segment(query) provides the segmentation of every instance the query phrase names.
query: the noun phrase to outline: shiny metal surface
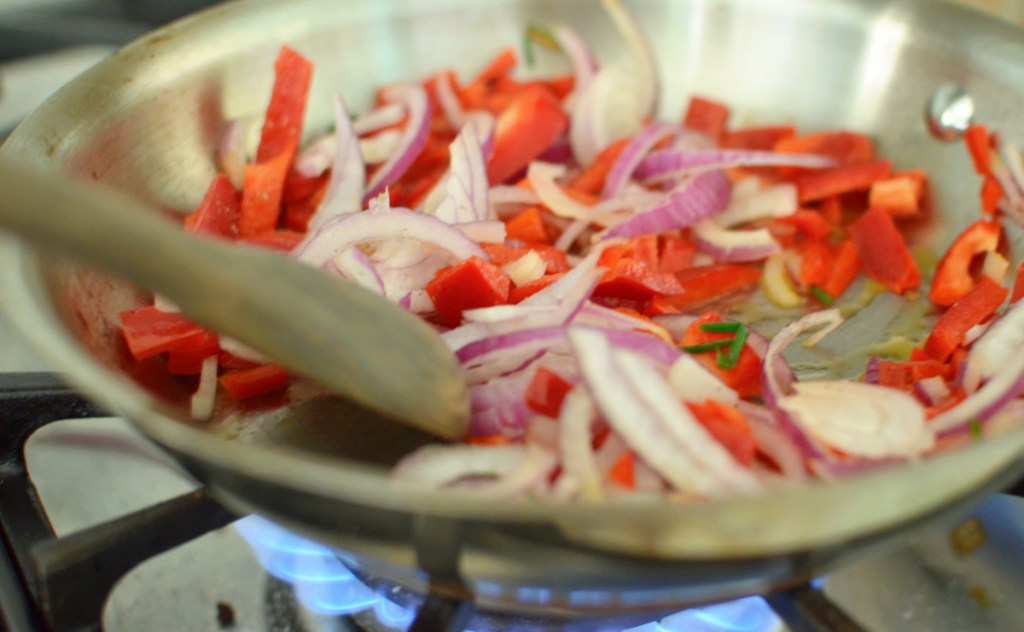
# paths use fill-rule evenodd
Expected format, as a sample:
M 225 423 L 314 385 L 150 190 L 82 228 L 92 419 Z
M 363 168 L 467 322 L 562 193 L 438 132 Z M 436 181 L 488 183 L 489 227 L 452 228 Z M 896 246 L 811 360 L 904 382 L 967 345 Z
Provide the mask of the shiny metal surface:
M 467 578 L 544 585 L 582 579 L 593 587 L 610 587 L 644 576 L 646 586 L 684 586 L 652 600 L 705 601 L 754 592 L 822 571 L 862 545 L 952 505 L 969 503 L 1020 473 L 1024 434 L 1018 432 L 906 468 L 836 484 L 705 504 L 641 502 L 627 506 L 548 506 L 527 501 L 489 502 L 449 493 L 428 494 L 390 482 L 382 465 L 363 461 L 357 446 L 318 446 L 315 419 L 332 413 L 333 402 L 314 401 L 301 411 L 243 425 L 224 423 L 197 428 L 173 420 L 187 394 L 151 380 L 143 390 L 120 370 L 125 358 L 117 343 L 116 313 L 143 300 L 137 293 L 110 279 L 18 246 L 0 262 L 3 300 L 31 339 L 88 390 L 165 446 L 229 505 L 266 514 L 297 530 L 342 547 L 389 574 L 423 580 L 417 572 L 417 534 L 436 521 L 467 534 L 459 569 Z M 331 92 L 342 90 L 356 110 L 366 106 L 373 86 L 453 65 L 464 77 L 499 46 L 516 42 L 526 21 L 565 20 L 602 45 L 598 53 L 609 61 L 625 55 L 608 22 L 590 1 L 438 1 L 336 2 L 310 0 L 226 5 L 163 30 L 127 48 L 63 90 L 15 132 L 1 151 L 103 182 L 164 208 L 185 212 L 198 202 L 213 171 L 212 153 L 224 120 L 260 112 L 270 90 L 270 65 L 279 46 L 287 41 L 317 62 L 307 130 L 327 128 Z M 898 167 L 923 166 L 931 172 L 943 216 L 929 240 L 939 248 L 970 220 L 978 188 L 963 148 L 937 143 L 926 132 L 920 113 L 930 93 L 940 83 L 960 82 L 977 98 L 978 115 L 1012 141 L 1023 140 L 1024 38 L 1013 26 L 938 2 L 807 0 L 637 1 L 627 3 L 651 35 L 663 82 L 662 113 L 675 119 L 689 95 L 698 93 L 730 102 L 738 125 L 792 121 L 806 129 L 848 127 L 872 133 Z M 375 440 L 354 432 L 352 440 Z

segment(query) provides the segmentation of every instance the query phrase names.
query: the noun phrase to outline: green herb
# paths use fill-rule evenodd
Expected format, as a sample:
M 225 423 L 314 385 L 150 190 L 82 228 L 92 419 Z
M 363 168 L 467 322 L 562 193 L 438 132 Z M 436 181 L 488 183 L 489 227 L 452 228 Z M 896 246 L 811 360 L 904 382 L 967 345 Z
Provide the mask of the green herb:
M 817 286 L 811 286 L 810 291 L 812 295 L 825 305 L 828 306 L 833 304 L 835 299 L 822 289 Z
M 720 351 L 716 357 L 717 367 L 724 369 L 731 369 L 736 367 L 744 347 L 746 341 L 749 335 L 749 330 L 744 326 L 740 326 L 731 341 L 728 352 L 724 353 Z
M 699 325 L 699 329 L 709 332 L 716 333 L 736 333 L 742 326 L 742 324 L 738 322 L 712 322 Z
M 982 427 L 979 419 L 974 419 L 970 420 L 969 424 L 969 428 L 970 436 L 975 440 L 980 440 L 982 437 Z
M 533 44 L 536 43 L 550 50 L 557 51 L 561 49 L 553 33 L 548 29 L 538 25 L 528 25 L 525 32 L 523 42 L 524 56 L 527 66 L 532 67 L 535 62 Z
M 722 339 L 705 343 L 686 346 L 681 347 L 682 350 L 689 353 L 694 354 L 702 353 L 719 350 L 730 345 L 731 343 L 731 339 Z

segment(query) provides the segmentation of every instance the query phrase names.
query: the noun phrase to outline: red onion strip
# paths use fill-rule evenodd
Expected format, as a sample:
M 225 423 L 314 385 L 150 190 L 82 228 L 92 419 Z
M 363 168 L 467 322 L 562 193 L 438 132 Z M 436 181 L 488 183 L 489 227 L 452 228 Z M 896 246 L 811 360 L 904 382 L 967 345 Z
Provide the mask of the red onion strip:
M 808 168 L 826 168 L 836 165 L 832 159 L 815 155 L 789 154 L 766 151 L 742 150 L 669 150 L 652 151 L 637 167 L 634 176 L 639 180 L 652 181 L 676 178 L 686 173 L 690 172 L 748 166 L 790 166 Z
M 344 214 L 357 212 L 362 209 L 366 173 L 358 140 L 352 127 L 350 117 L 344 101 L 340 95 L 335 96 L 335 133 L 333 139 L 335 151 L 331 176 L 327 191 L 321 203 L 309 221 L 309 230 L 317 230 L 331 217 Z
M 408 118 L 400 144 L 390 159 L 381 166 L 373 175 L 367 185 L 363 201 L 367 202 L 401 177 L 423 149 L 429 136 L 431 115 L 431 107 L 424 88 L 418 84 L 404 84 L 390 89 L 386 97 L 400 100 L 405 103 Z
M 630 237 L 648 234 L 656 234 L 678 228 L 689 227 L 724 210 L 729 201 L 730 185 L 724 174 L 718 171 L 711 171 L 698 176 L 672 191 L 664 202 L 647 211 L 640 213 L 623 223 L 607 231 L 602 238 Z
M 612 166 L 606 178 L 601 197 L 607 199 L 618 195 L 642 160 L 651 150 L 656 145 L 674 133 L 674 127 L 666 123 L 656 122 L 651 124 L 632 138 Z
M 722 228 L 712 218 L 698 222 L 693 227 L 693 236 L 699 250 L 722 262 L 745 262 L 762 260 L 782 251 L 782 248 L 767 229 L 739 230 L 730 230 Z
M 450 167 L 446 185 L 447 197 L 434 212 L 437 217 L 452 224 L 493 219 L 488 201 L 489 187 L 483 150 L 474 125 L 466 124 L 450 146 Z

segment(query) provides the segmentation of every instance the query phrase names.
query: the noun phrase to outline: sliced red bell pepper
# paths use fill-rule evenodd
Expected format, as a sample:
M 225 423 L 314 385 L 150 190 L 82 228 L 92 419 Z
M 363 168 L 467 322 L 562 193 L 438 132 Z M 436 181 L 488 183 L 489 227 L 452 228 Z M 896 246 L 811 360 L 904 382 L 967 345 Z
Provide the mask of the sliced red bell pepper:
M 273 159 L 283 153 L 293 155 L 298 146 L 300 139 L 308 92 L 313 72 L 313 65 L 289 46 L 283 46 L 275 63 L 275 78 L 270 100 L 266 114 L 256 158 L 256 162 L 265 162 Z
M 265 364 L 250 368 L 226 373 L 219 378 L 219 383 L 232 399 L 237 400 L 247 399 L 281 390 L 288 386 L 290 379 L 288 372 L 277 364 Z
M 945 307 L 951 305 L 964 296 L 974 287 L 975 282 L 971 270 L 971 265 L 975 257 L 998 248 L 1002 238 L 1002 228 L 997 220 L 979 220 L 965 229 L 954 241 L 946 251 L 939 263 L 934 274 L 929 295 L 930 300 L 937 305 Z
M 240 196 L 225 174 L 219 173 L 211 183 L 199 206 L 184 221 L 185 231 L 229 238 L 234 238 L 238 231 L 238 223 L 240 215 Z
M 568 128 L 568 117 L 555 96 L 546 88 L 534 87 L 521 92 L 497 118 L 493 152 L 487 167 L 489 181 L 493 184 L 502 183 L 523 169 L 533 160 L 543 153 Z
M 536 252 L 546 263 L 546 274 L 555 274 L 567 272 L 571 267 L 564 252 L 552 246 L 538 243 L 531 243 L 521 247 L 489 243 L 482 243 L 481 246 L 488 255 L 492 263 L 500 267 L 517 260 L 529 252 Z
M 238 242 L 283 252 L 289 252 L 295 248 L 304 238 L 303 234 L 292 230 L 282 229 L 280 230 L 269 230 L 255 235 L 238 238 Z
M 761 394 L 761 367 L 760 358 L 750 349 L 749 344 L 745 344 L 735 367 L 728 369 L 719 368 L 715 353 L 699 353 L 692 356 L 727 385 L 734 389 L 743 397 L 753 397 Z M 707 312 L 690 324 L 680 342 L 680 346 L 688 347 L 732 338 L 734 334 L 704 331 L 700 326 L 709 323 L 723 322 L 722 318 L 717 312 Z
M 631 138 L 625 138 L 611 144 L 600 152 L 591 164 L 584 169 L 570 182 L 569 189 L 593 195 L 597 195 L 602 191 L 608 174 L 621 153 L 630 142 Z
M 687 406 L 699 422 L 713 438 L 723 445 L 739 463 L 745 466 L 750 466 L 756 457 L 757 445 L 755 441 L 747 419 L 740 410 L 734 407 L 713 399 L 709 399 L 699 403 L 687 402 Z
M 247 237 L 275 229 L 280 215 L 284 181 L 293 156 L 285 152 L 267 161 L 246 165 L 244 169 L 244 180 L 238 228 L 239 236 Z
M 999 180 L 990 174 L 986 174 L 980 191 L 981 209 L 986 214 L 992 215 L 996 212 L 999 202 L 1003 196 L 1003 190 Z
M 870 138 L 862 134 L 845 131 L 823 131 L 809 134 L 784 138 L 776 143 L 774 150 L 781 153 L 810 154 L 825 156 L 833 159 L 840 166 L 868 163 L 874 160 L 874 147 Z M 807 171 L 799 168 L 780 168 L 780 173 L 790 176 Z
M 891 163 L 887 161 L 879 161 L 867 163 L 861 163 L 806 173 L 796 179 L 800 203 L 805 204 L 829 197 L 857 191 L 867 191 L 875 182 L 887 178 L 891 172 Z
M 718 140 L 725 131 L 730 112 L 728 107 L 721 103 L 696 96 L 692 96 L 683 120 L 683 127 L 704 134 L 713 139 Z
M 461 322 L 463 310 L 486 307 L 507 303 L 511 282 L 507 274 L 496 266 L 477 257 L 472 257 L 453 266 L 440 270 L 433 279 L 426 285 L 425 290 L 434 303 L 440 322 L 450 326 L 456 326 Z
M 680 293 L 665 297 L 659 300 L 682 310 L 751 288 L 756 285 L 761 276 L 761 271 L 755 267 L 735 264 L 718 264 L 692 267 L 676 273 L 675 276 L 682 288 Z
M 132 355 L 136 360 L 142 360 L 175 349 L 181 349 L 198 344 L 203 340 L 206 332 L 201 326 L 188 320 L 179 313 L 163 312 L 152 305 L 119 313 L 123 336 Z
M 628 257 L 617 260 L 593 290 L 592 296 L 596 298 L 614 298 L 641 301 L 648 300 L 656 296 L 664 296 L 680 294 L 684 289 L 673 275 L 652 270 L 639 261 Z
M 659 238 L 660 246 L 657 268 L 658 272 L 678 273 L 691 267 L 696 253 L 696 244 L 692 239 L 682 236 L 664 235 Z
M 572 384 L 563 378 L 559 374 L 544 367 L 539 367 L 527 388 L 525 394 L 526 405 L 532 410 L 552 418 L 557 418 L 565 397 L 573 389 Z
M 736 149 L 760 150 L 764 151 L 771 150 L 781 141 L 796 136 L 796 129 L 792 126 L 760 126 L 728 131 L 723 134 L 720 143 L 723 148 Z
M 509 289 L 508 304 L 517 304 L 544 289 L 563 276 L 564 272 L 554 274 L 546 274 L 534 280 Z
M 817 203 L 817 210 L 828 223 L 833 226 L 841 226 L 844 220 L 843 213 L 843 206 L 839 196 L 830 196 L 823 199 Z
M 917 215 L 920 210 L 920 206 L 923 190 L 923 181 L 906 174 L 897 174 L 892 177 L 877 181 L 871 185 L 869 196 L 869 206 L 881 206 L 896 217 L 905 217 Z
M 822 287 L 827 284 L 833 272 L 835 256 L 828 244 L 822 241 L 808 241 L 800 246 L 801 261 L 798 278 L 802 287 L 807 288 L 814 286 Z
M 775 221 L 781 224 L 792 226 L 803 236 L 812 240 L 823 240 L 831 234 L 832 230 L 832 225 L 823 216 L 819 211 L 807 209 L 799 209 L 792 214 L 775 220 Z
M 894 293 L 899 294 L 918 287 L 920 283 L 920 273 L 903 237 L 890 214 L 883 207 L 871 207 L 857 220 L 849 226 L 849 234 L 855 244 L 863 270 L 867 275 L 883 284 Z
M 187 346 L 169 350 L 167 358 L 167 368 L 170 373 L 180 375 L 192 375 L 200 373 L 204 361 L 211 356 L 219 355 L 220 349 L 217 335 L 212 332 L 205 332 L 203 338 Z
M 510 240 L 518 240 L 526 242 L 536 242 L 549 243 L 549 238 L 542 214 L 542 209 L 538 206 L 531 206 L 516 214 L 505 222 L 506 230 L 506 238 Z
M 609 470 L 608 475 L 610 481 L 619 486 L 628 489 L 635 489 L 636 484 L 635 477 L 635 454 L 627 449 L 616 461 Z
M 1024 294 L 1024 261 L 1022 261 L 1016 272 L 1014 284 L 1011 299 L 1011 303 L 1017 302 Z
M 835 246 L 832 264 L 832 271 L 827 281 L 820 287 L 829 297 L 838 298 L 857 277 L 861 269 L 860 258 L 857 247 L 851 239 L 847 239 Z
M 971 156 L 974 167 L 977 173 L 983 175 L 989 175 L 991 167 L 991 138 L 988 130 L 986 126 L 979 124 L 972 124 L 964 133 L 964 140 Z
M 492 446 L 507 445 L 511 443 L 512 439 L 506 436 L 498 434 L 493 434 L 489 435 L 479 435 L 466 438 L 466 442 L 472 445 L 483 446 Z
M 458 94 L 463 106 L 469 109 L 483 109 L 485 98 L 491 90 L 493 84 L 509 74 L 517 64 L 517 55 L 514 48 L 509 47 L 501 50 Z
M 984 275 L 979 280 L 971 291 L 955 303 L 942 315 L 925 342 L 924 350 L 931 357 L 940 361 L 946 361 L 954 350 L 962 344 L 969 329 L 986 321 L 1005 300 L 1009 294 L 1009 290 L 996 283 Z
M 914 384 L 923 379 L 937 376 L 947 380 L 951 373 L 951 367 L 944 362 L 929 357 L 925 359 L 902 362 L 898 361 L 882 360 L 878 363 L 880 385 L 912 392 Z

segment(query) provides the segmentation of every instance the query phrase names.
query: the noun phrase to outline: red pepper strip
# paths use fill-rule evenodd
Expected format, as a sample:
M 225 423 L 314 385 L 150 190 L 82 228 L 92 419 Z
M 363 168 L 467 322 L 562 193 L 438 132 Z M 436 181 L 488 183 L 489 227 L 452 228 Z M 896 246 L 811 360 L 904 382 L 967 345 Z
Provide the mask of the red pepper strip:
M 220 368 L 227 370 L 234 369 L 247 369 L 254 368 L 261 365 L 259 363 L 244 359 L 222 350 L 219 354 L 218 361 Z
M 725 132 L 722 137 L 720 143 L 723 148 L 732 149 L 771 150 L 781 141 L 796 136 L 796 129 L 792 126 L 766 126 L 762 127 L 753 127 Z
M 912 392 L 914 384 L 923 379 L 937 376 L 947 379 L 952 374 L 950 365 L 932 358 L 921 360 L 912 360 L 908 362 L 889 361 L 883 360 L 879 362 L 879 385 Z
M 658 272 L 677 273 L 691 267 L 696 251 L 696 243 L 690 238 L 678 236 L 666 235 L 659 238 L 661 243 L 657 268 Z
M 692 356 L 726 384 L 737 391 L 741 397 L 753 397 L 761 394 L 761 369 L 760 358 L 750 349 L 749 345 L 744 345 L 736 366 L 730 369 L 723 369 L 719 367 L 714 353 L 699 353 Z M 680 343 L 680 346 L 693 346 L 733 338 L 733 334 L 703 331 L 700 326 L 707 323 L 722 322 L 721 316 L 715 312 L 708 312 L 689 325 Z
M 544 367 L 539 367 L 527 388 L 525 394 L 526 405 L 532 410 L 541 414 L 554 418 L 558 417 L 562 404 L 568 392 L 572 390 L 572 384 L 556 373 Z
M 596 196 L 601 193 L 608 174 L 621 153 L 630 142 L 631 138 L 624 138 L 609 145 L 598 154 L 594 161 L 576 176 L 569 185 L 570 189 Z
M 929 297 L 934 304 L 945 307 L 950 306 L 969 292 L 975 283 L 971 273 L 971 264 L 976 256 L 997 249 L 1002 237 L 1002 228 L 997 220 L 979 220 L 964 230 L 947 250 L 938 264 L 933 278 Z
M 547 267 L 545 271 L 548 275 L 567 272 L 571 267 L 564 252 L 552 246 L 538 243 L 531 243 L 521 247 L 514 247 L 501 244 L 484 243 L 480 245 L 488 255 L 493 264 L 500 267 L 517 260 L 531 251 L 536 252 L 545 262 Z
M 265 394 L 283 389 L 288 386 L 290 377 L 287 371 L 278 365 L 274 364 L 264 364 L 252 368 L 235 371 L 222 375 L 219 379 L 219 383 L 232 399 L 241 400 Z
M 224 173 L 219 173 L 211 183 L 203 199 L 194 212 L 185 218 L 184 223 L 186 231 L 191 232 L 232 238 L 237 234 L 240 211 L 240 196 Z
M 675 276 L 683 289 L 680 293 L 658 299 L 657 300 L 681 310 L 738 292 L 756 285 L 761 276 L 761 271 L 755 267 L 732 264 L 717 264 L 719 265 L 698 266 L 677 272 Z
M 493 446 L 506 445 L 512 442 L 510 438 L 503 435 L 479 435 L 466 438 L 466 442 L 472 445 L 483 446 Z
M 920 210 L 920 204 L 923 188 L 923 181 L 905 174 L 878 181 L 871 185 L 869 196 L 869 206 L 882 206 L 895 217 L 905 217 L 917 215 Z
M 658 248 L 656 235 L 646 235 L 629 239 L 625 242 L 608 247 L 602 252 L 598 260 L 597 266 L 611 268 L 621 259 L 632 259 L 650 270 L 656 271 L 658 264 Z
M 492 264 L 474 256 L 455 265 L 438 271 L 435 277 L 426 285 L 425 289 L 435 305 L 440 322 L 450 326 L 456 326 L 461 322 L 463 310 L 491 306 L 507 303 L 511 282 L 506 273 Z
M 539 292 L 550 285 L 555 281 L 563 276 L 564 273 L 556 273 L 554 274 L 547 274 L 524 284 L 510 289 L 508 300 L 508 304 L 517 304 L 529 297 Z
M 843 224 L 843 207 L 839 196 L 830 196 L 820 201 L 817 206 L 817 210 L 828 223 L 833 226 L 839 226 Z
M 652 270 L 640 262 L 630 258 L 622 258 L 615 262 L 594 289 L 591 295 L 596 298 L 612 298 L 643 301 L 659 296 L 677 295 L 683 292 L 683 288 L 673 275 Z
M 849 226 L 849 234 L 856 246 L 863 270 L 870 277 L 880 282 L 896 294 L 918 287 L 920 283 L 920 274 L 901 233 L 895 224 L 891 215 L 883 207 L 870 207 L 859 219 Z
M 986 321 L 1006 299 L 1010 291 L 983 275 L 969 293 L 952 305 L 939 319 L 925 343 L 924 349 L 927 354 L 936 360 L 943 361 L 947 360 L 954 350 L 962 344 L 969 329 Z
M 998 204 L 1003 196 L 1003 191 L 1002 186 L 998 180 L 990 174 L 986 174 L 980 193 L 981 203 L 981 209 L 985 214 L 993 215 L 998 208 Z
M 788 216 L 780 218 L 775 221 L 781 224 L 793 226 L 800 234 L 809 239 L 814 240 L 822 240 L 829 236 L 832 231 L 832 225 L 823 216 L 820 212 L 807 209 L 800 209 Z
M 483 108 L 485 98 L 491 90 L 493 84 L 513 70 L 517 63 L 517 57 L 515 49 L 510 47 L 504 49 L 464 88 L 458 94 L 463 106 L 468 109 L 479 109 Z
M 834 269 L 834 254 L 831 248 L 825 243 L 821 241 L 813 241 L 804 243 L 801 249 L 801 262 L 798 279 L 802 287 L 807 288 L 813 286 L 823 287 L 830 279 Z
M 549 90 L 541 87 L 535 87 L 524 91 L 497 117 L 493 152 L 487 167 L 489 181 L 493 184 L 504 182 L 526 167 L 533 160 L 543 153 L 567 129 L 569 120 L 559 102 Z
M 288 46 L 283 46 L 275 62 L 275 79 L 256 157 L 256 162 L 266 162 L 284 153 L 293 155 L 299 143 L 308 92 L 313 70 L 312 64 L 306 59 Z
M 989 132 L 986 126 L 979 124 L 975 124 L 968 127 L 964 134 L 964 139 L 971 156 L 976 172 L 982 175 L 989 175 L 991 167 L 991 140 Z
M 805 135 L 783 138 L 776 143 L 774 150 L 781 153 L 812 154 L 826 156 L 836 161 L 837 166 L 843 166 L 867 163 L 874 160 L 874 147 L 869 137 L 858 133 L 842 131 L 825 131 Z M 803 173 L 812 173 L 808 170 L 794 167 L 779 167 L 779 173 L 785 177 L 791 177 Z
M 1011 303 L 1017 302 L 1024 294 L 1024 261 L 1022 261 L 1017 270 L 1011 298 Z
M 851 239 L 846 239 L 835 248 L 832 271 L 827 281 L 822 284 L 821 288 L 825 293 L 834 298 L 839 297 L 857 277 L 861 268 L 859 253 L 855 244 Z
M 217 355 L 220 351 L 217 335 L 211 332 L 205 332 L 201 339 L 186 347 L 172 349 L 168 353 L 167 368 L 170 373 L 180 375 L 192 375 L 200 373 L 204 360 L 211 356 Z
M 269 161 L 246 165 L 244 169 L 244 179 L 240 215 L 238 225 L 238 235 L 245 237 L 255 235 L 276 228 L 281 208 L 284 180 L 294 155 L 287 153 L 282 153 Z
M 608 475 L 610 481 L 619 486 L 628 489 L 635 489 L 636 484 L 635 479 L 635 454 L 627 449 L 616 461 L 610 469 Z
M 857 191 L 868 190 L 875 182 L 887 178 L 891 172 L 891 163 L 887 161 L 880 161 L 839 167 L 805 174 L 797 178 L 796 183 L 799 193 L 799 199 L 802 204 L 824 199 L 828 197 Z
M 270 230 L 256 235 L 238 238 L 238 242 L 243 243 L 278 251 L 289 252 L 295 248 L 304 238 L 303 234 L 295 231 L 282 229 L 283 230 Z
M 510 240 L 518 240 L 526 242 L 536 242 L 549 243 L 549 237 L 543 221 L 541 208 L 537 206 L 531 206 L 518 213 L 506 221 L 506 238 Z
M 701 403 L 687 402 L 687 406 L 699 422 L 715 440 L 722 444 L 741 465 L 750 466 L 756 457 L 757 445 L 753 437 L 748 421 L 741 411 L 736 408 L 712 399 L 708 399 Z
M 702 133 L 717 141 L 724 133 L 730 112 L 728 107 L 723 104 L 700 97 L 694 96 L 690 101 L 683 122 L 683 126 L 691 130 Z
M 136 360 L 142 360 L 173 349 L 183 349 L 199 343 L 204 339 L 205 331 L 202 327 L 188 320 L 180 314 L 160 311 L 154 305 L 122 312 L 120 312 L 122 332 L 130 352 Z

